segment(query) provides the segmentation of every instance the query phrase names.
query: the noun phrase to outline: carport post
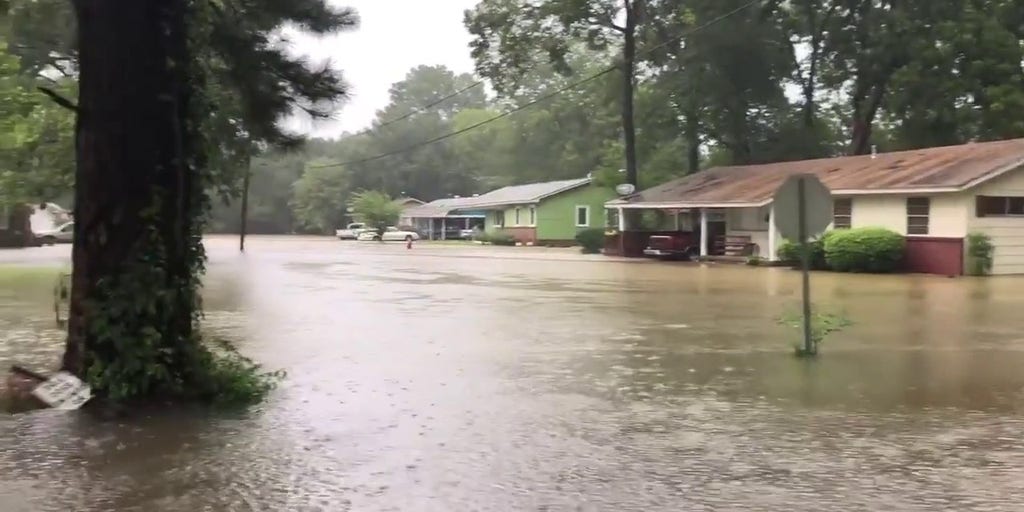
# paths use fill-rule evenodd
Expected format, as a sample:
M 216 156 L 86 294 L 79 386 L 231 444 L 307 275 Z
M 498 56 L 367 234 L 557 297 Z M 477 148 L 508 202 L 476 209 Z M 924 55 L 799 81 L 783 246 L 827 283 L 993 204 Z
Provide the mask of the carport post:
M 773 202 L 770 209 L 769 218 L 768 243 L 767 248 L 768 254 L 767 261 L 777 261 L 777 250 L 776 246 L 778 234 L 777 233 L 777 229 L 775 223 L 775 211 L 774 202 Z
M 707 210 L 702 208 L 700 211 L 700 255 L 702 258 L 708 256 L 708 236 L 707 229 L 708 221 Z
M 441 232 L 441 240 L 446 240 L 446 218 L 442 218 L 441 221 L 441 227 L 442 225 Z
M 625 231 L 626 227 L 625 217 L 623 208 L 619 206 L 618 211 L 618 230 L 621 234 L 621 232 Z

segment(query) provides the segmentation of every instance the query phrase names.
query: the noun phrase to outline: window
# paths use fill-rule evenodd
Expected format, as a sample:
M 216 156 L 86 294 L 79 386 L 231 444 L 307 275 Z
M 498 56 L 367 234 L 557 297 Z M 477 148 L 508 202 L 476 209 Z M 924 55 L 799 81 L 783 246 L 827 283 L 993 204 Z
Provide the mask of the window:
M 518 207 L 514 209 L 515 225 L 517 226 L 521 226 L 521 208 Z
M 576 227 L 589 227 L 590 223 L 590 206 L 576 206 Z
M 908 198 L 906 203 L 907 207 L 907 235 L 927 235 L 929 231 L 930 198 Z
M 833 229 L 849 229 L 852 225 L 852 199 L 848 198 L 834 199 Z
M 529 210 L 529 225 L 531 226 L 535 226 L 536 224 L 536 208 L 534 207 L 530 207 Z
M 505 224 L 505 213 L 502 209 L 494 213 L 494 223 L 495 227 L 503 227 Z
M 1024 197 L 1008 197 L 978 196 L 976 199 L 976 217 L 1020 216 L 1024 216 Z

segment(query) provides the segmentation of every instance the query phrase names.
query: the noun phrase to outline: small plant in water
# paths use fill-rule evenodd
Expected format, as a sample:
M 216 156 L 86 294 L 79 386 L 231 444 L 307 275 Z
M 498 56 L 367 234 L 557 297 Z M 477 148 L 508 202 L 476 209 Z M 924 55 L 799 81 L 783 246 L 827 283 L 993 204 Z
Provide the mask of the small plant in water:
M 800 357 L 809 357 L 817 355 L 819 344 L 829 335 L 849 327 L 852 323 L 844 314 L 840 313 L 823 312 L 812 310 L 810 326 L 811 336 L 811 352 L 807 352 L 802 341 L 803 333 L 803 314 L 799 311 L 793 311 L 783 314 L 778 320 L 780 324 L 792 327 L 797 331 L 801 341 L 794 346 L 796 355 Z

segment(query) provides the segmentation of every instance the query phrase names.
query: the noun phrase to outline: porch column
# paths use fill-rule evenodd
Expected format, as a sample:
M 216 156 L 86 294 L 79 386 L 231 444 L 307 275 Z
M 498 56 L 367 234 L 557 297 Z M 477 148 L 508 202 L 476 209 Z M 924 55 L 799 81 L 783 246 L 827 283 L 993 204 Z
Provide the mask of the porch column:
M 700 211 L 700 257 L 708 257 L 708 219 L 707 210 L 702 208 Z
M 442 218 L 441 223 L 441 240 L 446 240 L 446 218 Z
M 624 208 L 620 207 L 617 209 L 618 213 L 618 230 L 621 234 L 621 232 L 625 231 L 626 227 Z
M 775 214 L 774 204 L 772 204 L 769 215 L 768 240 L 768 244 L 767 248 L 768 254 L 767 259 L 770 261 L 777 261 L 776 251 L 777 252 L 776 244 L 777 246 L 777 233 L 776 226 L 774 222 Z

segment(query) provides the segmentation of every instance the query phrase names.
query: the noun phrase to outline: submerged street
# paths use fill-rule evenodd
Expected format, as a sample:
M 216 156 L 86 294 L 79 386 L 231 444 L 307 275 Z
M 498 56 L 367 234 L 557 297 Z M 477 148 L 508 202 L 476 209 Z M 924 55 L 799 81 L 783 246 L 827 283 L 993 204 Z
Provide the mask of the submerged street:
M 812 275 L 813 301 L 827 310 L 844 312 L 854 325 L 824 341 L 820 360 L 809 362 L 791 356 L 799 334 L 776 319 L 799 306 L 799 274 L 785 269 L 621 261 L 559 249 L 383 244 L 304 238 L 251 238 L 244 256 L 231 236 L 207 241 L 210 262 L 205 294 L 205 335 L 226 339 L 270 370 L 287 370 L 287 376 L 267 404 L 236 415 L 176 409 L 110 422 L 54 410 L 0 418 L 0 512 L 82 510 L 564 511 L 837 510 L 852 511 L 1019 510 L 1024 493 L 1024 284 L 1020 278 L 953 279 L 925 276 Z M 0 290 L 0 366 L 54 367 L 64 340 L 53 319 L 52 278 L 14 278 Z M 0 252 L 0 265 L 39 270 L 68 264 L 68 246 Z

